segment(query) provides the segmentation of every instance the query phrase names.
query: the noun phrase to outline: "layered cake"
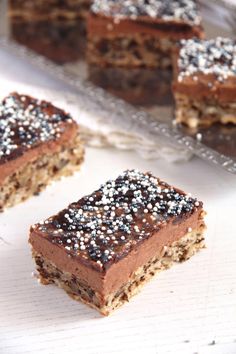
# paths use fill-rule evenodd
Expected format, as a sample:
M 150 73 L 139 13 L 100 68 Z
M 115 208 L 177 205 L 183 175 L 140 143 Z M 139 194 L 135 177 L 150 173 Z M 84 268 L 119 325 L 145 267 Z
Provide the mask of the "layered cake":
M 34 21 L 49 20 L 72 20 L 83 17 L 86 17 L 88 11 L 92 0 L 63 0 L 65 1 L 57 0 L 34 0 L 36 1 L 28 0 L 8 0 L 9 13 L 10 17 L 16 20 L 23 19 L 30 22 Z
M 126 302 L 139 291 L 142 286 L 158 272 L 168 268 L 176 262 L 180 262 L 188 259 L 204 246 L 204 218 L 203 203 L 180 190 L 169 185 L 149 173 L 142 173 L 136 170 L 129 170 L 122 173 L 117 179 L 108 181 L 97 190 L 89 195 L 71 204 L 65 209 L 44 221 L 31 227 L 29 240 L 41 283 L 46 284 L 54 283 L 66 291 L 71 297 L 84 303 L 106 315 Z
M 236 124 L 236 41 L 230 39 L 217 37 L 219 38 L 208 40 L 191 39 L 181 41 L 180 45 L 175 55 L 175 75 L 173 84 L 173 88 L 176 104 L 176 122 L 185 124 L 192 128 L 199 126 L 208 126 L 214 123 L 219 122 L 224 124 L 231 123 Z
M 201 19 L 196 1 L 192 0 L 176 0 L 172 1 L 166 0 L 94 0 L 91 10 L 88 16 L 87 28 L 88 34 L 88 59 L 90 63 L 105 66 L 113 65 L 117 66 L 140 67 L 150 67 L 169 68 L 172 64 L 172 49 L 178 40 L 196 37 L 203 38 L 203 30 L 201 24 Z
M 24 200 L 34 194 L 38 194 L 51 180 L 59 178 L 60 176 L 69 175 L 80 168 L 83 158 L 83 149 L 79 135 L 78 126 L 71 116 L 62 110 L 57 108 L 50 103 L 45 101 L 40 101 L 34 98 L 16 93 L 12 93 L 1 102 L 0 107 L 0 210 L 2 210 Z

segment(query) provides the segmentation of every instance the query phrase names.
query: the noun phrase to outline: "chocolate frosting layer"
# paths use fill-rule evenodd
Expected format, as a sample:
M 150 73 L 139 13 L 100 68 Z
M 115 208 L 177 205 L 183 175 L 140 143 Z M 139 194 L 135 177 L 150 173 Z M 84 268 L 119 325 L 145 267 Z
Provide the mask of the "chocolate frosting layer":
M 162 19 L 153 19 L 146 16 L 141 16 L 134 20 L 125 18 L 121 18 L 117 19 L 112 17 L 108 17 L 101 14 L 89 14 L 87 22 L 88 32 L 88 36 L 95 36 L 107 38 L 117 36 L 121 36 L 126 35 L 143 33 L 144 34 L 157 36 L 161 38 L 170 38 L 174 40 L 177 40 L 185 38 L 200 37 L 200 38 L 204 37 L 204 33 L 201 25 L 197 25 L 191 26 L 190 24 L 183 22 L 177 22 L 173 20 L 166 21 Z
M 173 83 L 173 91 L 196 99 L 200 99 L 207 100 L 211 99 L 220 103 L 226 103 L 235 102 L 236 90 L 236 78 L 229 78 L 222 82 L 217 81 L 213 75 L 196 74 L 194 77 L 186 77 L 180 82 L 176 80 Z
M 200 204 L 196 199 L 170 186 L 164 182 L 156 178 L 150 174 L 144 174 L 136 170 L 127 170 L 116 179 L 109 181 L 100 187 L 100 189 L 76 202 L 71 204 L 65 209 L 42 223 L 35 226 L 35 228 L 53 243 L 57 244 L 64 248 L 66 252 L 79 258 L 82 263 L 89 265 L 96 269 L 105 270 L 125 256 L 134 248 L 170 221 L 177 224 L 190 213 L 191 214 Z

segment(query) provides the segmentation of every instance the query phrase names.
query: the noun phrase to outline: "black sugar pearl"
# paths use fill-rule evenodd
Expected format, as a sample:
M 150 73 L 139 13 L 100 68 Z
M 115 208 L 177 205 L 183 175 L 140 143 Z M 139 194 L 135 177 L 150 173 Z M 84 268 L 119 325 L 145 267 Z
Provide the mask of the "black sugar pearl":
M 100 249 L 96 247 L 90 247 L 88 251 L 91 258 L 92 259 L 96 261 L 101 259 L 102 254 Z

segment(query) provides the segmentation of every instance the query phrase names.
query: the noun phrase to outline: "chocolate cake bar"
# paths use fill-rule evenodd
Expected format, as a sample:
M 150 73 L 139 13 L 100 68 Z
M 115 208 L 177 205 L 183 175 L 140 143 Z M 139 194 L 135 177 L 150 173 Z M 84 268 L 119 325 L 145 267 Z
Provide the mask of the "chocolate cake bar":
M 173 263 L 183 261 L 188 259 L 204 246 L 204 217 L 203 204 L 182 191 L 171 186 L 148 173 L 142 173 L 136 170 L 130 170 L 122 173 L 117 179 L 108 181 L 93 193 L 70 205 L 56 215 L 31 227 L 29 240 L 41 283 L 46 284 L 54 283 L 66 291 L 71 297 L 84 303 L 106 315 L 129 300 L 151 278 L 160 271 L 169 268 Z
M 34 98 L 27 96 L 14 93 L 4 99 L 0 105 L 0 210 L 2 210 L 24 200 L 34 194 L 38 194 L 51 180 L 56 179 L 64 175 L 69 175 L 79 168 L 83 158 L 83 148 L 80 139 L 76 122 L 72 120 L 71 116 L 60 109 L 45 101 L 40 101 Z
M 83 18 L 87 16 L 88 11 L 91 4 L 91 0 L 63 0 L 65 1 L 57 0 L 8 0 L 9 16 L 17 20 L 23 20 L 33 22 L 33 21 L 58 20 L 73 20 L 79 18 Z
M 230 39 L 217 37 L 219 38 L 208 40 L 191 39 L 181 41 L 180 48 L 176 51 L 175 60 L 175 76 L 173 84 L 173 88 L 176 104 L 176 122 L 185 124 L 192 128 L 199 126 L 208 126 L 216 122 L 225 124 L 230 123 L 236 124 L 236 41 Z
M 94 0 L 88 19 L 87 27 L 88 33 L 88 59 L 90 63 L 106 66 L 113 65 L 117 66 L 150 67 L 169 68 L 172 64 L 172 50 L 177 41 L 184 39 L 195 37 L 203 38 L 203 30 L 201 24 L 201 19 L 196 1 L 192 0 L 175 0 L 173 1 L 165 0 Z

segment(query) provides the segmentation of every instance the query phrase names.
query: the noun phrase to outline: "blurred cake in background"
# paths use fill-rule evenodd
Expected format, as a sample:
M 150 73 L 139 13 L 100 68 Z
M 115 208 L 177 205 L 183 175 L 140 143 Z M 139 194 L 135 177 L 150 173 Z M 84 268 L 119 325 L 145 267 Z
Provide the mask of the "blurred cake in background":
M 25 0 L 10 0 L 8 4 L 8 14 L 10 25 L 10 30 L 11 36 L 14 40 L 23 45 L 59 64 L 62 64 L 76 61 L 84 56 L 86 41 L 86 28 L 85 19 L 90 6 L 90 0 L 69 0 L 65 1 L 55 0 L 39 0 L 35 1 Z
M 193 38 L 194 37 L 200 38 L 204 37 L 204 33 L 201 23 L 201 17 L 196 0 L 159 0 L 94 0 L 91 9 L 91 11 L 88 16 L 87 28 L 88 34 L 88 59 L 90 63 L 96 64 L 102 66 L 143 67 L 168 68 L 172 66 L 172 50 L 176 43 L 181 39 Z
M 218 37 L 210 40 L 204 40 L 194 39 L 181 41 L 175 56 L 175 72 L 173 84 L 173 89 L 176 105 L 176 122 L 185 124 L 191 128 L 209 126 L 216 123 L 229 124 L 236 124 L 236 42 L 234 39 Z

